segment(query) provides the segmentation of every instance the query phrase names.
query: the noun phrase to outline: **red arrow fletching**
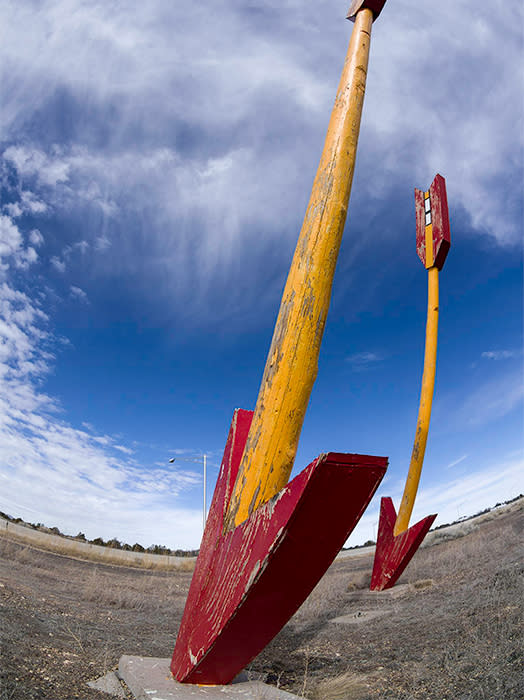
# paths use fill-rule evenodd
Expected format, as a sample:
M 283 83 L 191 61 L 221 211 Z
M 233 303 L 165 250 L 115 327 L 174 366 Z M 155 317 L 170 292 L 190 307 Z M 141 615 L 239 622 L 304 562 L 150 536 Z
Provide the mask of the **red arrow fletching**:
M 437 173 L 429 189 L 430 213 L 430 219 L 432 227 L 433 255 L 432 261 L 427 259 L 426 242 L 426 223 L 425 192 L 415 188 L 416 234 L 416 241 L 417 253 L 425 267 L 435 266 L 441 271 L 450 247 L 450 228 L 445 179 Z

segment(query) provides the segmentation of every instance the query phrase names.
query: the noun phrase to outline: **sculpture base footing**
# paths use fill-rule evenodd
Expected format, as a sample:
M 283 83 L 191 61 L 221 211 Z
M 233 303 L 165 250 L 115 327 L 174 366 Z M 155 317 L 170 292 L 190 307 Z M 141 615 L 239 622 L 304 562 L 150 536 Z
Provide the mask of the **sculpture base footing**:
M 119 662 L 118 674 L 136 700 L 150 700 L 155 697 L 164 700 L 230 700 L 255 700 L 262 698 L 269 700 L 298 700 L 298 696 L 258 681 L 247 680 L 247 674 L 243 673 L 229 685 L 202 686 L 178 683 L 173 677 L 170 670 L 171 658 L 159 658 L 124 655 Z

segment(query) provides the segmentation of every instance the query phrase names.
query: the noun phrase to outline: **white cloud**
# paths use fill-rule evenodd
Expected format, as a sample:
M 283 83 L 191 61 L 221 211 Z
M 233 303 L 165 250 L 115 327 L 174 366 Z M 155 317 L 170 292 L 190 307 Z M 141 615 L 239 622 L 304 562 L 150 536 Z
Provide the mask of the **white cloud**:
M 18 202 L 9 203 L 4 206 L 4 210 L 7 211 L 9 217 L 13 218 L 17 218 L 21 216 L 23 212 L 22 208 Z
M 380 362 L 383 360 L 383 356 L 379 353 L 368 351 L 363 351 L 349 355 L 346 359 L 353 367 L 354 369 L 358 371 L 369 368 L 370 366 Z
M 469 455 L 465 454 L 448 464 L 446 468 L 449 469 L 454 467 L 466 460 L 468 456 Z
M 0 215 L 0 257 L 7 257 L 12 255 L 20 250 L 22 243 L 22 236 L 17 226 L 10 217 L 4 215 Z
M 508 167 L 517 179 L 522 177 L 522 162 L 519 158 L 524 140 L 522 102 L 515 89 L 515 80 L 523 79 L 522 44 L 523 7 L 517 0 L 510 0 L 504 13 L 493 14 L 491 7 L 467 0 L 447 1 L 434 8 L 421 8 L 410 0 L 404 0 L 385 10 L 376 27 L 365 115 L 369 136 L 368 145 L 377 144 L 370 156 L 375 159 L 381 152 L 381 165 L 371 183 L 374 189 L 383 190 L 393 174 L 404 168 L 408 160 L 415 186 L 426 188 L 437 171 L 445 176 L 452 210 L 460 205 L 470 214 L 474 227 L 492 236 L 501 244 L 518 244 L 521 236 L 519 209 L 523 200 L 514 181 L 507 180 Z M 494 53 L 492 48 L 500 42 L 504 41 L 504 51 Z M 516 73 L 507 74 L 508 61 L 517 67 Z
M 516 351 L 510 350 L 498 350 L 496 351 L 488 351 L 482 352 L 481 357 L 486 359 L 499 360 L 511 359 L 519 355 Z
M 495 463 L 482 465 L 472 473 L 458 477 L 447 482 L 439 481 L 422 486 L 417 495 L 410 525 L 431 514 L 438 513 L 435 526 L 446 523 L 450 523 L 464 516 L 469 516 L 519 495 L 522 491 L 522 475 L 524 467 L 524 456 L 520 453 L 516 455 L 507 455 Z M 400 481 L 394 489 L 390 483 L 385 487 L 384 480 L 370 506 L 366 511 L 345 546 L 353 546 L 369 540 L 376 540 L 379 520 L 380 498 L 387 495 L 393 498 L 394 504 L 398 512 L 404 484 Z
M 522 371 L 509 372 L 501 377 L 491 378 L 481 384 L 468 395 L 459 406 L 452 422 L 456 425 L 475 427 L 488 424 L 500 419 L 512 412 L 522 403 L 524 396 L 524 385 Z
M 52 256 L 50 260 L 51 263 L 56 270 L 62 273 L 64 273 L 66 268 L 66 265 L 64 261 L 56 256 Z
M 84 239 L 73 244 L 65 246 L 62 250 L 60 256 L 55 255 L 50 258 L 50 263 L 55 269 L 61 273 L 65 273 L 66 269 L 76 253 L 80 253 L 80 255 L 85 255 L 91 245 Z
M 98 251 L 97 264 L 110 266 L 112 275 L 154 276 L 155 284 L 144 284 L 157 298 L 163 292 L 192 318 L 206 319 L 211 302 L 221 284 L 229 290 L 227 303 L 252 315 L 253 274 L 264 276 L 264 294 L 273 301 L 280 291 L 281 279 L 268 279 L 261 253 L 270 251 L 276 261 L 285 245 L 295 240 L 323 140 L 350 28 L 334 0 L 305 9 L 295 0 L 269 0 L 260 8 L 233 3 L 195 4 L 152 2 L 138 4 L 131 14 L 123 4 L 58 0 L 35 11 L 33 4 L 8 0 L 0 5 L 0 19 L 9 29 L 0 45 L 0 67 L 4 98 L 0 120 L 0 140 L 8 146 L 2 160 L 19 201 L 5 205 L 0 223 L 0 254 L 11 267 L 26 267 L 36 260 L 37 234 L 28 236 L 33 248 L 24 248 L 23 235 L 14 220 L 24 214 L 57 218 L 60 227 L 41 227 L 60 242 L 50 264 L 64 274 L 80 256 Z M 521 67 L 520 3 L 508 0 L 504 14 L 469 0 L 444 0 L 437 12 L 411 0 L 399 0 L 387 6 L 375 27 L 356 178 L 372 201 L 387 195 L 401 180 L 425 187 L 438 170 L 447 178 L 451 209 L 465 208 L 477 228 L 505 246 L 519 241 L 518 182 L 522 108 L 515 78 Z M 8 494 L 16 499 L 23 479 L 38 476 L 61 496 L 56 508 L 68 522 L 90 517 L 99 524 L 132 523 L 143 506 L 154 508 L 159 526 L 168 524 L 171 510 L 158 498 L 158 478 L 176 491 L 189 485 L 161 470 L 153 476 L 137 473 L 126 447 L 108 436 L 74 429 L 57 419 L 58 403 L 37 389 L 30 378 L 44 375 L 53 359 L 39 345 L 52 342 L 39 325 L 44 319 L 37 302 L 4 284 L 1 291 L 0 374 L 10 379 L 0 408 L 2 469 L 21 474 Z M 504 384 L 485 385 L 461 404 L 457 417 L 478 426 L 504 415 L 521 401 L 519 376 Z M 348 357 L 354 368 L 371 366 L 382 359 L 378 353 L 364 352 Z M 39 485 L 33 503 L 46 503 L 45 487 Z M 487 351 L 486 359 L 505 359 L 494 354 L 505 351 Z M 57 120 L 58 110 L 76 118 Z M 492 51 L 503 40 L 504 52 Z
M 112 244 L 110 240 L 105 236 L 101 236 L 95 239 L 95 243 L 94 245 L 96 250 L 103 251 L 107 250 Z
M 18 268 L 26 269 L 38 259 L 38 255 L 34 248 L 28 246 L 28 248 L 21 250 L 16 259 L 15 258 L 15 263 Z
M 35 176 L 39 185 L 56 187 L 57 183 L 65 183 L 69 178 L 69 174 L 70 164 L 58 156 L 45 154 L 41 149 L 16 146 L 11 146 L 6 149 L 3 154 L 4 159 L 13 164 L 22 178 L 26 178 Z
M 23 210 L 31 213 L 36 215 L 45 213 L 48 209 L 47 204 L 38 198 L 35 194 L 28 190 L 25 190 L 20 193 L 20 202 Z
M 40 246 L 43 244 L 44 240 L 43 236 L 39 230 L 37 229 L 32 229 L 34 230 L 30 231 L 29 238 L 30 243 L 35 246 Z
M 8 513 L 14 506 L 22 516 L 56 525 L 72 534 L 80 527 L 91 536 L 113 537 L 149 544 L 155 542 L 175 547 L 193 548 L 198 546 L 200 514 L 196 511 L 177 508 L 177 496 L 201 483 L 201 476 L 192 472 L 167 467 L 145 468 L 134 459 L 135 450 L 110 435 L 98 435 L 87 423 L 84 429 L 75 428 L 66 421 L 59 401 L 42 390 L 42 381 L 55 362 L 53 347 L 64 339 L 53 337 L 47 329 L 48 317 L 37 300 L 3 280 L 0 284 L 0 378 L 2 385 L 0 396 L 0 507 Z M 0 214 L 0 253 L 5 266 L 12 260 L 21 268 L 37 255 L 33 248 L 23 249 L 21 232 L 9 217 Z M 87 302 L 87 294 L 79 287 L 71 284 L 70 293 L 76 299 Z M 154 522 L 138 528 L 144 512 L 155 512 Z M 81 241 L 70 249 L 84 252 L 88 246 Z M 32 241 L 40 243 L 39 231 L 31 231 Z
M 81 240 L 75 244 L 74 248 L 76 248 L 81 254 L 85 254 L 88 249 L 89 249 L 90 245 L 86 240 Z
M 187 5 L 154 1 L 140 5 L 131 16 L 121 5 L 59 0 L 38 12 L 12 0 L 0 8 L 11 32 L 0 47 L 0 66 L 6 66 L 5 84 L 11 84 L 0 122 L 0 133 L 11 145 L 3 157 L 16 170 L 34 213 L 77 214 L 82 235 L 96 251 L 119 250 L 111 272 L 155 277 L 155 290 L 178 302 L 191 318 L 204 317 L 216 290 L 235 278 L 222 313 L 249 309 L 254 298 L 244 278 L 262 274 L 256 261 L 295 239 L 322 144 L 351 27 L 334 1 L 309 9 L 307 22 L 299 2 L 267 3 L 258 9 L 228 3 Z M 425 187 L 438 170 L 446 176 L 452 212 L 465 208 L 477 229 L 505 245 L 519 242 L 518 187 L 495 186 L 505 176 L 518 179 L 522 108 L 508 64 L 520 66 L 521 44 L 513 17 L 521 13 L 520 3 L 509 0 L 508 11 L 494 18 L 491 8 L 468 0 L 444 0 L 437 12 L 419 8 L 415 0 L 398 0 L 396 10 L 386 7 L 375 28 L 357 172 L 360 185 L 372 201 L 391 193 L 394 183 L 406 181 Z M 74 112 L 89 114 L 69 125 L 67 142 L 60 144 L 56 126 L 57 93 Z M 49 120 L 51 128 L 34 144 L 25 127 L 35 115 Z M 118 225 L 104 224 L 101 232 L 95 214 L 87 226 L 82 216 L 88 206 L 107 218 L 118 217 Z M 151 265 L 136 266 L 136 253 L 146 234 Z M 280 280 L 270 280 L 261 303 L 278 295 Z M 504 37 L 504 54 L 490 50 Z M 101 255 L 96 264 L 108 267 L 108 257 Z M 191 269 L 191 296 L 184 293 Z
M 70 293 L 72 297 L 81 301 L 85 303 L 88 303 L 88 298 L 86 292 L 79 287 L 71 284 L 70 289 Z
M 130 455 L 134 454 L 134 450 L 128 447 L 121 445 L 113 444 L 113 449 L 119 450 L 119 451 L 124 453 L 125 454 Z
M 464 516 L 471 515 L 495 504 L 517 496 L 522 490 L 522 476 L 524 464 L 524 459 L 522 454 L 518 457 L 509 458 L 502 457 L 497 462 L 456 478 L 447 483 L 435 483 L 422 489 L 417 499 L 417 505 L 411 522 L 415 522 L 426 514 L 437 512 L 438 516 L 435 525 L 453 521 Z
M 134 450 L 106 435 L 96 435 L 90 430 L 76 429 L 61 418 L 61 408 L 57 401 L 39 390 L 37 380 L 49 370 L 53 357 L 44 347 L 54 340 L 43 327 L 48 318 L 31 298 L 4 283 L 0 287 L 0 373 L 3 389 L 0 399 L 0 476 L 2 509 L 8 512 L 17 504 L 17 513 L 52 524 L 73 533 L 81 527 L 89 536 L 118 537 L 122 539 L 190 548 L 198 546 L 200 514 L 196 511 L 177 509 L 177 496 L 201 483 L 201 476 L 192 472 L 167 468 L 147 469 L 131 460 Z M 143 512 L 155 512 L 154 522 L 142 526 Z M 51 506 L 49 496 L 51 492 L 53 497 Z
M 6 271 L 9 267 L 10 263 L 13 263 L 15 267 L 25 269 L 37 260 L 38 256 L 34 248 L 30 247 L 24 248 L 22 235 L 18 227 L 10 217 L 5 215 L 0 214 L 0 269 Z

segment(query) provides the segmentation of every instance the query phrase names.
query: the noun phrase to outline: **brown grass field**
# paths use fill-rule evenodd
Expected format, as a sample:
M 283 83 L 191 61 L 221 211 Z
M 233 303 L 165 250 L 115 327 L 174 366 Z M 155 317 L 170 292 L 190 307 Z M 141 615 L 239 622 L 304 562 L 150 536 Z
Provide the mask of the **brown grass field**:
M 378 594 L 368 592 L 373 554 L 340 555 L 298 612 L 250 666 L 250 671 L 265 674 L 268 682 L 311 700 L 425 699 L 432 700 L 507 700 L 524 698 L 522 658 L 522 534 L 524 499 L 458 527 L 458 537 L 448 538 L 444 529 L 430 535 L 435 543 L 420 549 L 395 588 Z M 170 657 L 192 574 L 189 570 L 164 571 L 142 570 L 79 560 L 34 549 L 3 535 L 0 540 L 0 700 L 63 700 L 75 698 L 108 700 L 110 696 L 86 687 L 86 683 L 117 667 L 121 654 Z

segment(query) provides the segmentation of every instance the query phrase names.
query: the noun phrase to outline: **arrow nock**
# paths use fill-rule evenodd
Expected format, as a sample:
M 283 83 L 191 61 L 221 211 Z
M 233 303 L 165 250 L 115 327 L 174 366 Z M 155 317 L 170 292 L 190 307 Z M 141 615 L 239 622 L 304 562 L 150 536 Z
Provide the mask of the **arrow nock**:
M 359 11 L 367 8 L 371 10 L 373 14 L 373 20 L 376 20 L 385 5 L 386 0 L 352 0 L 346 18 L 354 22 L 357 14 Z

